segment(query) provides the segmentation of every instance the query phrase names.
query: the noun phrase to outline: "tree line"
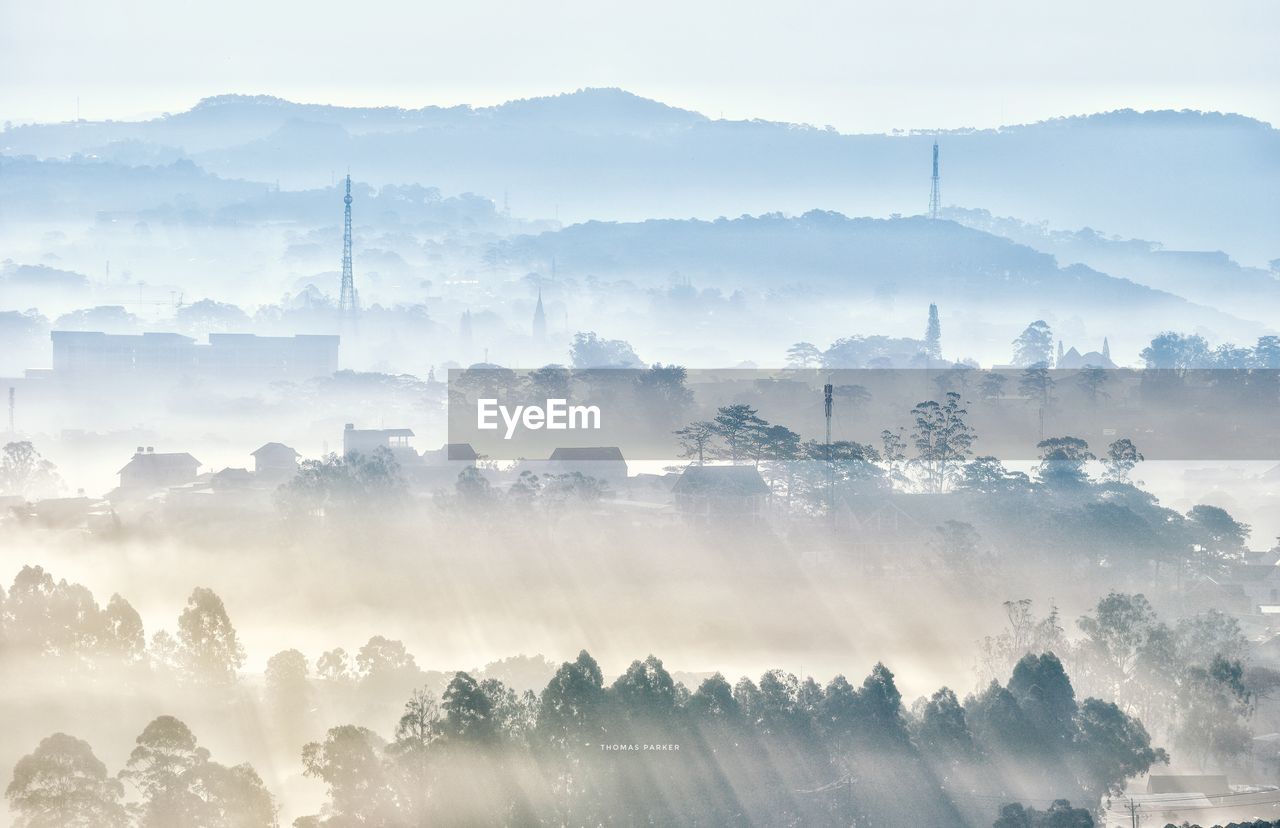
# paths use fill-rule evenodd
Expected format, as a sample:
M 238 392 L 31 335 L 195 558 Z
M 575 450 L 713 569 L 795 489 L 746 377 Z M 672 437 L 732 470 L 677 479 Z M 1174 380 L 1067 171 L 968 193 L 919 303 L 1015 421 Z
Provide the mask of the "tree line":
M 962 701 L 946 687 L 906 709 L 892 673 L 880 663 L 856 686 L 838 675 L 825 685 L 776 669 L 732 684 L 716 673 L 691 691 L 675 681 L 655 656 L 635 661 L 609 685 L 596 661 L 585 651 L 561 666 L 540 693 L 517 694 L 499 681 L 457 672 L 438 696 L 419 690 L 409 696 L 390 739 L 357 724 L 332 727 L 299 752 L 304 773 L 324 782 L 328 795 L 319 813 L 295 820 L 297 828 L 437 824 L 744 824 L 790 822 L 823 826 L 863 822 L 921 825 L 980 824 L 994 811 L 990 799 L 1069 795 L 1091 803 L 1165 759 L 1138 720 L 1098 698 L 1079 701 L 1060 661 L 1051 653 L 1023 656 L 1007 680 Z M 180 720 L 161 715 L 142 731 L 125 767 L 113 777 L 85 742 L 64 733 L 52 734 L 19 762 L 5 794 L 21 828 L 52 826 L 274 827 L 275 803 L 251 766 L 219 766 Z
M 323 808 L 297 826 L 416 825 L 436 822 L 556 824 L 641 823 L 727 824 L 790 821 L 806 824 L 848 824 L 854 819 L 903 824 L 895 815 L 910 813 L 913 825 L 980 824 L 993 818 L 991 798 L 1093 802 L 1164 758 L 1139 720 L 1111 702 L 1078 696 L 1063 664 L 1053 652 L 1023 652 L 1005 676 L 964 699 L 946 687 L 907 706 L 891 670 L 878 663 L 860 683 L 838 676 L 825 683 L 777 669 L 732 683 L 718 673 L 686 688 L 653 656 L 635 661 L 612 683 L 586 651 L 557 667 L 538 692 L 516 689 L 495 675 L 424 672 L 402 642 L 376 635 L 355 653 L 332 648 L 313 660 L 296 650 L 284 650 L 268 660 L 260 696 L 263 728 L 329 791 Z M 271 826 L 276 818 L 273 800 L 252 766 L 217 764 L 180 719 L 162 714 L 142 731 L 126 766 L 112 776 L 85 741 L 61 732 L 47 737 L 19 762 L 6 794 L 23 828 L 52 825 Z M 220 598 L 209 589 L 195 589 L 178 619 L 176 636 L 160 630 L 147 642 L 135 613 L 117 596 L 102 610 L 83 586 L 56 580 L 38 567 L 25 567 L 0 602 L 3 662 L 17 670 L 23 658 L 55 659 L 64 678 L 82 688 L 115 663 L 134 675 L 135 687 L 156 683 L 224 699 L 243 684 L 244 649 Z M 354 723 L 330 727 L 318 711 L 344 711 Z
M 1116 700 L 1125 710 L 1139 716 L 1157 739 L 1174 747 L 1186 765 L 1223 770 L 1239 766 L 1251 760 L 1253 732 L 1249 722 L 1259 703 L 1280 691 L 1280 670 L 1248 663 L 1248 642 L 1235 617 L 1214 609 L 1172 620 L 1164 619 L 1143 594 L 1112 591 L 1098 601 L 1095 607 L 1075 621 L 1080 637 L 1070 641 L 1056 609 L 1052 605 L 1044 616 L 1037 616 L 1029 600 L 1005 602 L 1009 622 L 1005 630 L 980 642 L 977 672 L 982 681 L 995 680 L 1027 653 L 1051 650 L 1059 654 L 1080 687 L 1095 695 Z

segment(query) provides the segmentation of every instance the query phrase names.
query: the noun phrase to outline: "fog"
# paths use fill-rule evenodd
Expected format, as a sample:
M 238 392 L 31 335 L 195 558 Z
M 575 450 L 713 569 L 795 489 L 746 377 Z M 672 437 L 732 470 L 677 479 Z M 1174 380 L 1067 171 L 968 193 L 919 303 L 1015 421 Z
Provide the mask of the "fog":
M 9 808 L 0 825 L 193 826 L 520 824 L 1107 825 L 1138 807 L 1149 822 L 1263 817 L 1280 797 L 1279 727 L 1280 485 L 1274 129 L 1243 114 L 1120 111 L 997 130 L 849 135 L 795 124 L 718 119 L 611 89 L 474 107 L 298 104 L 267 96 L 221 96 L 163 118 L 8 125 L 0 140 L 0 582 L 0 775 Z M 933 141 L 942 148 L 944 197 L 927 211 Z M 496 430 L 476 418 L 484 400 L 524 412 Z M 598 420 L 555 425 L 555 404 L 596 407 Z M 1072 160 L 1031 181 L 1040 148 Z

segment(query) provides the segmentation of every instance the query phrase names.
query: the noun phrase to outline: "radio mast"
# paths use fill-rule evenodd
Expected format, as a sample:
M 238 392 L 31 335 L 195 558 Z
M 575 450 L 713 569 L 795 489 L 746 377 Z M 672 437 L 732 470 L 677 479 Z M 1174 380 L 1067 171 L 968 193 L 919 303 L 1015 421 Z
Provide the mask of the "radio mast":
M 349 173 L 345 178 L 343 254 L 341 288 L 339 307 L 340 315 L 345 319 L 354 319 L 358 314 L 359 306 L 358 295 L 354 286 L 352 255 L 351 180 Z
M 941 207 L 940 192 L 939 161 L 939 146 L 935 139 L 932 150 L 932 182 L 928 214 L 930 219 L 938 219 Z

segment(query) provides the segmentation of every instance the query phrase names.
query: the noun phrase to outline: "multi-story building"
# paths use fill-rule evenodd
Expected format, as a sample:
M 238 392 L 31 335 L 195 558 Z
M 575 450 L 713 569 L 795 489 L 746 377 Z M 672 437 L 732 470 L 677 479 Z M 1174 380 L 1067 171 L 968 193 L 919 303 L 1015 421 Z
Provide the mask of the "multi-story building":
M 301 380 L 333 374 L 338 368 L 339 335 L 298 335 L 290 337 L 267 337 L 250 334 L 209 334 L 208 344 L 201 344 L 191 337 L 174 333 L 145 333 L 138 335 L 121 335 L 82 331 L 53 331 L 51 335 L 53 346 L 53 372 L 55 376 L 118 379 L 130 377 L 183 376 L 244 380 L 280 379 Z

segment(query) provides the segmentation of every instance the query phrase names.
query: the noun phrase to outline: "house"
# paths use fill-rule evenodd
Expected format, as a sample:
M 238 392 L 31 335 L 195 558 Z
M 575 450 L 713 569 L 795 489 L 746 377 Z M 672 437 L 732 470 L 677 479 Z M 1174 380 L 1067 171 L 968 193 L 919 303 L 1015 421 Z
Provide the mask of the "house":
M 209 488 L 215 491 L 243 491 L 252 488 L 254 481 L 254 476 L 247 469 L 227 467 L 210 475 L 208 480 Z
M 577 473 L 603 481 L 615 492 L 625 487 L 628 482 L 628 467 L 620 449 L 616 447 L 562 447 L 554 449 L 544 467 L 544 474 L 566 474 Z
M 691 465 L 684 470 L 671 490 L 677 512 L 690 521 L 701 523 L 731 522 L 753 524 L 763 520 L 770 489 L 754 466 L 744 465 L 712 466 Z
M 1224 587 L 1238 589 L 1247 599 L 1248 613 L 1275 614 L 1280 613 L 1280 566 L 1272 564 L 1251 564 L 1247 563 L 1233 566 L 1229 573 L 1218 579 Z
M 31 510 L 34 517 L 38 522 L 46 526 L 66 528 L 77 527 L 87 529 L 101 528 L 109 524 L 113 514 L 109 504 L 104 500 L 85 497 L 82 490 L 76 497 L 47 498 L 33 503 Z
M 1274 820 L 1280 812 L 1276 797 L 1277 789 L 1273 786 L 1249 785 L 1230 785 L 1227 776 L 1196 774 L 1154 774 L 1148 777 L 1146 791 L 1127 791 L 1108 808 L 1104 799 L 1102 810 L 1107 814 L 1105 828 L 1129 828 L 1133 823 L 1128 806 L 1132 805 L 1144 825 L 1193 824 L 1200 825 L 1253 824 L 1258 819 Z
M 1147 781 L 1147 794 L 1201 794 L 1208 797 L 1229 795 L 1231 791 L 1227 777 L 1222 775 L 1151 774 Z
M 1238 615 L 1249 615 L 1256 611 L 1250 604 L 1249 596 L 1240 584 L 1208 576 L 1201 576 L 1185 586 L 1181 599 L 1183 605 L 1189 613 L 1215 609 Z
M 298 470 L 299 453 L 289 446 L 276 442 L 269 442 L 251 453 L 255 463 L 254 474 L 265 481 L 270 482 L 284 482 L 292 478 Z
M 129 463 L 119 471 L 121 492 L 140 493 L 186 484 L 195 480 L 201 463 L 188 453 L 155 453 L 153 447 L 144 448 L 139 446 Z
M 470 443 L 449 443 L 436 450 L 423 451 L 420 464 L 405 469 L 406 475 L 415 488 L 426 491 L 434 491 L 451 488 L 456 484 L 458 477 L 464 470 L 475 467 L 480 456 Z
M 430 464 L 448 464 L 460 468 L 470 465 L 474 465 L 479 459 L 479 455 L 470 443 L 446 443 L 439 450 L 431 451 L 423 451 L 422 458 L 424 462 Z
M 343 437 L 343 452 L 344 456 L 354 453 L 369 456 L 384 448 L 388 450 L 402 466 L 419 464 L 422 459 L 410 444 L 409 440 L 415 436 L 413 430 L 406 428 L 378 429 L 356 429 L 353 423 L 345 423 Z

